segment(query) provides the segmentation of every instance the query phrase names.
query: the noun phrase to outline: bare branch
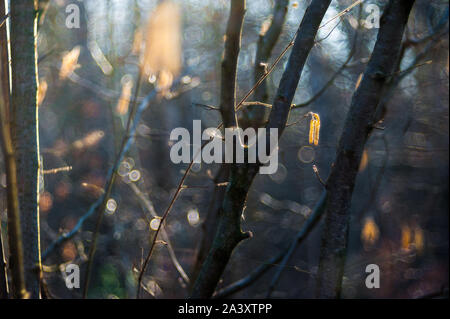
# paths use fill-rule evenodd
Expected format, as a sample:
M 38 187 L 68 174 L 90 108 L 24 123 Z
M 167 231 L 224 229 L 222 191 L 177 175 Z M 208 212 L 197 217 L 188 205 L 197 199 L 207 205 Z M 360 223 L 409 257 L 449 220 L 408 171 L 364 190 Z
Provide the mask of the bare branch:
M 130 128 L 129 132 L 126 132 L 123 142 L 121 150 L 115 160 L 113 165 L 108 172 L 106 180 L 108 181 L 105 189 L 108 189 L 112 183 L 112 177 L 122 161 L 125 155 L 134 141 L 135 133 L 136 132 L 138 123 L 143 111 L 145 110 L 156 95 L 158 91 L 154 90 L 148 94 L 138 107 L 135 115 L 135 119 L 132 126 Z M 43 261 L 58 247 L 63 243 L 72 238 L 80 231 L 84 223 L 91 215 L 95 213 L 100 206 L 107 202 L 108 198 L 104 192 L 90 207 L 86 213 L 81 217 L 71 231 L 62 235 L 56 240 L 50 244 L 42 256 Z
M 292 106 L 293 109 L 298 108 L 300 108 L 308 106 L 315 102 L 334 82 L 337 77 L 345 70 L 347 66 L 350 62 L 351 61 L 356 50 L 357 38 L 357 32 L 356 32 L 353 40 L 353 44 L 349 54 L 346 60 L 339 69 L 335 72 L 324 86 L 312 97 L 308 100 L 304 102 L 299 104 L 293 105 Z
M 4 102 L 9 101 L 9 91 L 4 92 L 5 87 L 9 88 L 9 80 L 8 73 L 4 68 L 8 66 L 8 57 L 6 52 L 6 55 L 0 55 L 0 81 L 2 82 L 0 86 L 0 130 L 1 142 L 5 168 L 6 181 L 8 225 L 8 238 L 10 257 L 11 280 L 12 286 L 11 296 L 15 298 L 26 298 L 27 294 L 25 284 L 24 263 L 23 256 L 22 237 L 20 221 L 20 215 L 18 199 L 18 192 L 15 153 L 12 140 L 8 108 L 9 104 Z M 6 299 L 8 291 L 7 270 L 3 253 L 3 242 L 1 242 L 0 269 L 0 297 Z M 6 51 L 6 35 L 3 28 L 0 31 L 0 49 L 2 52 Z M 4 2 L 0 2 L 0 14 L 3 14 L 5 9 Z M 0 229 L 0 236 L 2 235 Z
M 3 27 L 3 25 L 6 21 L 9 16 L 9 13 L 5 15 L 1 18 L 0 19 L 0 27 Z
M 319 169 L 318 169 L 316 165 L 313 165 L 312 167 L 315 174 L 320 184 L 325 188 L 326 188 L 326 182 L 324 182 L 320 175 Z
M 340 296 L 341 286 L 346 254 L 348 227 L 348 210 L 362 153 L 372 125 L 370 120 L 374 118 L 381 94 L 389 76 L 395 67 L 400 50 L 405 26 L 414 1 L 408 0 L 391 0 L 387 6 L 383 15 L 377 41 L 370 60 L 361 83 L 355 92 L 339 144 L 336 160 L 327 183 L 328 197 L 326 207 L 326 218 L 325 227 L 322 239 L 318 277 L 317 296 L 323 298 L 335 298 Z
M 245 277 L 216 292 L 213 297 L 216 298 L 225 298 L 236 292 L 241 290 L 247 287 L 253 283 L 268 271 L 272 267 L 281 261 L 281 265 L 277 265 L 279 270 L 277 271 L 275 276 L 271 283 L 269 290 L 272 291 L 278 281 L 282 271 L 285 267 L 297 247 L 299 246 L 312 230 L 320 219 L 323 213 L 326 196 L 326 191 L 324 191 L 311 214 L 303 224 L 297 234 L 288 247 L 279 254 L 257 268 Z
M 225 44 L 224 55 L 221 66 L 221 87 L 220 106 L 223 122 L 226 127 L 231 127 L 238 124 L 234 123 L 235 119 L 236 89 L 237 68 L 241 42 L 241 37 L 245 11 L 245 0 L 231 0 L 230 13 L 225 36 Z
M 281 0 L 276 2 L 273 9 L 272 20 L 270 25 L 267 31 L 261 30 L 257 47 L 255 62 L 254 78 L 255 84 L 267 71 L 267 64 L 273 50 L 278 40 L 283 28 L 288 10 L 289 0 Z M 249 107 L 247 115 L 252 126 L 257 127 L 261 125 L 265 115 L 267 113 L 264 109 L 253 107 Z M 254 96 L 254 100 L 266 103 L 269 97 L 268 92 L 267 83 L 263 82 L 255 91 Z
M 251 234 L 242 232 L 240 223 L 248 192 L 258 169 L 259 164 L 233 164 L 231 168 L 230 184 L 228 185 L 223 204 L 222 212 L 213 245 L 198 277 L 193 287 L 192 298 L 210 298 L 229 260 L 234 249 L 243 239 L 248 238 Z M 267 127 L 272 128 L 277 128 L 281 137 L 286 124 L 292 100 L 300 78 L 307 57 L 315 42 L 315 37 L 323 17 L 331 1 L 327 0 L 314 0 L 307 9 L 299 28 L 293 46 L 293 51 L 288 61 L 288 65 L 283 75 L 273 104 Z
M 177 258 L 172 245 L 170 241 L 167 233 L 163 227 L 161 233 L 163 240 L 166 244 L 167 250 L 168 248 L 169 255 L 174 266 L 178 272 L 185 283 L 188 284 L 190 283 L 190 279 L 179 262 Z M 135 183 L 126 183 L 132 189 L 135 194 L 139 199 L 145 208 L 151 215 L 151 216 L 155 218 L 159 218 L 159 217 L 155 210 L 153 205 L 146 195 L 139 188 Z M 147 221 L 149 223 L 148 218 Z

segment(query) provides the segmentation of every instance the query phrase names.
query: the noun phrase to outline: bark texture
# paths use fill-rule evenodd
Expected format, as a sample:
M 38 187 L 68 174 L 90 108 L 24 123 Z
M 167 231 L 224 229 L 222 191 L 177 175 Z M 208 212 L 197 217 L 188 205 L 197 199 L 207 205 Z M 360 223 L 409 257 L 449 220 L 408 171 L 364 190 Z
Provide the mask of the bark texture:
M 40 268 L 39 212 L 38 208 L 39 186 L 39 149 L 37 95 L 37 66 L 36 37 L 38 0 L 13 0 L 10 8 L 11 16 L 11 49 L 12 71 L 12 97 L 11 102 L 13 114 L 13 136 L 17 165 L 17 175 L 21 225 L 23 237 L 26 287 L 30 294 L 30 298 L 39 298 Z
M 220 106 L 224 127 L 230 127 L 235 125 L 234 116 L 234 108 L 236 104 L 236 84 L 238 60 L 241 44 L 241 37 L 246 5 L 246 0 L 231 0 L 230 15 L 227 25 L 225 37 L 225 46 L 223 59 L 221 65 L 221 87 Z
M 190 297 L 197 298 L 211 297 L 229 258 L 228 253 L 237 243 L 243 239 L 243 234 L 240 229 L 240 221 L 230 216 L 224 221 L 223 209 L 219 209 L 218 214 L 218 223 L 216 227 L 215 236 L 206 258 L 201 256 L 205 260 L 200 268 L 196 270 L 196 277 Z M 229 18 L 226 29 L 224 54 L 222 62 L 220 107 L 223 123 L 225 128 L 237 125 L 235 116 L 236 94 L 236 84 L 238 60 L 241 44 L 242 29 L 246 7 L 246 0 L 232 0 L 231 2 Z M 218 235 L 223 239 L 229 238 L 231 246 L 224 249 L 220 240 L 216 240 Z M 228 168 L 229 164 L 222 164 L 222 169 L 227 171 L 227 175 L 233 176 L 232 169 Z M 223 190 L 218 190 L 218 194 L 219 199 L 225 200 L 225 195 Z M 229 223 L 231 225 L 223 225 Z M 213 224 L 210 228 L 214 228 Z
M 328 194 L 324 232 L 322 238 L 317 288 L 317 298 L 340 298 L 342 279 L 344 270 L 349 218 L 349 210 L 356 177 L 364 146 L 374 123 L 376 122 L 375 115 L 386 82 L 391 76 L 396 64 L 400 50 L 404 31 L 414 0 L 392 0 L 388 3 L 380 22 L 380 28 L 374 49 L 360 85 L 354 94 L 339 143 L 337 154 L 327 185 Z
M 202 229 L 202 238 L 200 242 L 191 277 L 192 283 L 194 283 L 212 245 L 216 231 L 218 226 L 219 216 L 226 189 L 221 183 L 228 182 L 230 168 L 229 164 L 223 163 L 220 168 L 213 182 L 215 183 L 214 189 L 210 201 L 206 218 L 201 227 Z

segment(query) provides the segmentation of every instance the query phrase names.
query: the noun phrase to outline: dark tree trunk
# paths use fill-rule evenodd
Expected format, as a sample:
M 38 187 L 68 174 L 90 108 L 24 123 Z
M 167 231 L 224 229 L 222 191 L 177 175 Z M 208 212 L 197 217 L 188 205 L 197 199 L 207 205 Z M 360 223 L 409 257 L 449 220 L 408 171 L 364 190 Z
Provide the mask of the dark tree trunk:
M 13 113 L 13 136 L 17 166 L 17 173 L 21 227 L 23 238 L 26 287 L 30 294 L 30 298 L 39 298 L 40 268 L 39 230 L 39 214 L 38 207 L 39 185 L 39 149 L 38 126 L 37 91 L 37 60 L 36 39 L 38 0 L 13 0 L 11 4 L 11 50 L 12 72 L 12 98 L 11 102 Z
M 390 77 L 396 65 L 401 46 L 404 31 L 414 0 L 390 0 L 381 19 L 379 34 L 372 55 L 360 85 L 354 94 L 340 140 L 336 158 L 327 184 L 328 196 L 326 208 L 326 214 L 325 227 L 322 239 L 318 277 L 317 296 L 321 298 L 340 298 L 342 279 L 344 270 L 349 219 L 349 210 L 356 177 L 364 146 L 375 122 L 376 109 L 379 104 L 385 84 Z

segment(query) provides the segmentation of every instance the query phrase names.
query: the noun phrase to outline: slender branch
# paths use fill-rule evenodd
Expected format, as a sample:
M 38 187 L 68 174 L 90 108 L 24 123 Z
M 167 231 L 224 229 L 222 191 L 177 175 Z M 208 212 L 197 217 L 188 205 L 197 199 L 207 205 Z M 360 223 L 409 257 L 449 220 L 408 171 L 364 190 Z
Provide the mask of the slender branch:
M 321 185 L 325 188 L 326 188 L 326 182 L 321 178 L 319 170 L 316 165 L 313 165 L 312 167 L 317 179 Z
M 236 107 L 236 93 L 237 71 L 238 61 L 241 44 L 242 30 L 245 12 L 246 0 L 231 0 L 230 11 L 225 37 L 224 53 L 221 68 L 220 110 L 224 127 L 237 126 L 238 122 Z M 222 164 L 214 181 L 215 185 L 208 209 L 208 213 L 205 221 L 202 225 L 203 233 L 193 270 L 193 278 L 195 283 L 203 264 L 211 247 L 218 224 L 221 204 L 223 200 L 226 189 L 222 187 L 218 187 L 216 183 L 228 182 L 230 165 L 223 163 Z
M 6 21 L 9 16 L 9 13 L 0 18 L 0 27 L 3 27 L 3 25 Z
M 191 278 L 194 283 L 196 279 L 211 247 L 217 227 L 221 205 L 223 201 L 226 189 L 224 186 L 228 185 L 230 166 L 222 163 L 220 168 L 213 180 L 214 184 L 214 189 L 210 199 L 206 217 L 201 226 L 202 232 L 202 236 L 196 256 Z
M 74 83 L 79 85 L 84 88 L 89 90 L 105 99 L 110 100 L 116 100 L 120 97 L 121 93 L 120 92 L 103 87 L 87 79 L 80 77 L 76 72 L 72 72 L 68 77 L 69 80 Z M 138 102 L 140 102 L 144 99 L 141 97 L 137 97 Z M 134 102 L 134 98 L 130 98 L 130 102 Z
M 122 161 L 125 155 L 133 143 L 138 123 L 143 111 L 145 110 L 156 95 L 158 91 L 154 90 L 148 94 L 140 104 L 136 111 L 134 123 L 130 126 L 130 130 L 126 134 L 123 141 L 121 149 L 113 165 L 108 172 L 106 180 L 108 181 L 105 189 L 108 189 L 109 184 L 112 184 L 110 180 Z M 105 192 L 92 204 L 88 210 L 78 221 L 71 231 L 62 235 L 56 240 L 50 244 L 43 254 L 42 259 L 44 260 L 58 247 L 63 243 L 72 238 L 80 231 L 85 221 L 97 211 L 97 210 L 102 204 L 107 202 L 107 194 Z
M 146 258 L 142 266 L 138 279 L 137 291 L 136 295 L 139 300 L 140 296 L 140 293 L 142 285 L 142 281 L 148 264 L 151 258 L 155 245 L 157 242 L 157 238 L 164 222 L 166 219 L 180 193 L 183 188 L 184 183 L 193 165 L 193 161 L 191 161 L 182 178 L 169 205 L 166 210 L 162 216 L 158 227 L 155 232 L 153 240 Z M 203 144 L 203 146 L 205 145 L 207 144 Z
M 133 97 L 131 103 L 132 103 L 129 114 L 125 132 L 127 132 L 130 130 L 130 126 L 132 122 L 134 119 L 135 114 L 137 110 L 137 101 L 142 82 L 143 74 L 143 69 L 144 68 L 140 67 L 139 70 Z
M 0 226 L 0 299 L 8 299 L 8 283 L 7 266 L 5 256 L 5 252 L 3 242 L 3 231 L 1 225 Z
M 42 174 L 46 175 L 49 174 L 56 174 L 62 172 L 67 172 L 72 170 L 72 166 L 64 166 L 66 167 L 61 167 L 52 169 L 42 170 Z
M 129 117 L 127 123 L 125 135 L 119 153 L 116 158 L 115 162 L 108 175 L 106 190 L 98 210 L 98 217 L 89 254 L 88 265 L 86 272 L 84 285 L 83 296 L 85 298 L 87 297 L 89 286 L 91 273 L 93 264 L 93 260 L 95 255 L 98 236 L 105 208 L 110 196 L 115 180 L 117 171 L 126 154 L 134 142 L 135 133 L 137 129 L 142 113 L 149 105 L 158 92 L 158 89 L 154 89 L 139 105 L 133 104 L 132 110 L 129 113 Z M 139 89 L 139 87 L 136 87 L 134 101 L 136 101 Z M 141 80 L 141 72 L 139 72 L 138 84 Z
M 284 256 L 278 269 L 270 284 L 267 295 L 268 299 L 275 288 L 280 278 L 282 273 L 295 251 L 298 246 L 314 227 L 320 219 L 325 209 L 327 194 L 327 190 L 324 190 L 313 212 L 310 217 L 306 220 L 301 229 L 297 235 L 295 239 L 291 244 L 287 252 Z
M 190 283 L 190 280 L 177 258 L 172 245 L 170 241 L 169 237 L 164 227 L 161 232 L 163 240 L 166 244 L 167 250 L 168 248 L 169 255 L 174 266 L 178 272 L 185 283 L 188 284 Z M 135 183 L 126 183 L 132 190 L 139 199 L 145 208 L 151 215 L 154 218 L 159 218 L 159 216 L 156 212 L 153 205 L 146 195 L 143 193 Z M 148 223 L 150 222 L 146 217 Z
M 5 68 L 9 68 L 7 48 L 7 41 L 6 28 L 1 28 L 9 15 L 5 15 L 5 2 L 0 0 L 0 16 L 4 17 L 0 21 L 0 87 L 0 109 L 1 119 L 0 128 L 3 132 L 3 124 L 4 118 L 8 124 L 9 122 L 9 112 L 5 112 L 9 109 L 9 75 L 7 71 L 5 73 Z M 3 231 L 0 223 L 0 299 L 8 299 L 8 280 L 6 258 L 3 242 Z M 12 140 L 5 141 L 5 134 L 1 133 L 2 139 L 1 143 L 12 145 Z M 9 134 L 10 132 L 9 125 L 6 129 Z M 3 96 L 2 92 L 6 90 L 6 95 Z M 6 152 L 2 153 L 6 155 Z
M 308 100 L 299 104 L 293 105 L 292 106 L 293 109 L 300 108 L 308 106 L 313 103 L 333 84 L 335 80 L 346 68 L 352 59 L 356 50 L 357 38 L 357 33 L 355 33 L 355 34 L 352 47 L 348 56 L 346 60 L 339 69 L 335 72 L 324 86 L 312 97 Z
M 254 78 L 255 84 L 267 71 L 267 63 L 276 44 L 282 32 L 288 10 L 289 0 L 280 0 L 275 3 L 273 10 L 272 20 L 267 32 L 261 31 L 259 38 L 255 60 Z M 267 112 L 263 109 L 255 107 L 249 107 L 247 115 L 252 126 L 257 127 L 261 125 Z M 255 90 L 254 97 L 255 101 L 267 102 L 269 97 L 267 83 L 264 82 Z
M 241 37 L 245 11 L 245 0 L 231 0 L 230 14 L 226 29 L 224 54 L 221 66 L 221 80 L 220 103 L 222 118 L 225 127 L 229 127 L 237 125 L 235 122 L 236 86 L 238 60 L 241 44 Z
M 405 26 L 414 1 L 410 0 L 391 0 L 387 6 L 382 18 L 377 40 L 364 76 L 354 95 L 338 148 L 336 160 L 327 183 L 328 197 L 326 207 L 326 213 L 325 228 L 323 233 L 318 275 L 317 296 L 321 298 L 336 298 L 340 296 L 347 244 L 348 224 L 348 212 L 360 161 L 364 147 L 372 126 L 377 107 L 380 101 L 382 92 L 389 76 L 395 67 L 400 50 Z
M 5 164 L 5 170 L 7 185 L 7 205 L 8 227 L 9 259 L 9 265 L 11 270 L 12 298 L 27 298 L 25 282 L 22 237 L 20 221 L 20 213 L 19 209 L 16 164 L 14 149 L 11 134 L 10 121 L 8 115 L 5 100 L 9 100 L 9 92 L 3 92 L 5 80 L 8 88 L 9 79 L 5 77 L 4 67 L 9 64 L 4 60 L 5 56 L 1 54 L 0 67 L 1 80 L 0 91 L 0 130 L 2 150 Z M 1 246 L 2 254 L 0 262 L 0 295 L 6 298 L 7 290 L 7 272 L 4 264 L 3 245 Z M 4 3 L 0 3 L 0 15 L 4 10 Z M 1 48 L 7 43 L 2 41 Z
M 448 33 L 448 29 L 443 31 L 435 32 L 430 38 L 430 42 L 416 55 L 414 59 L 409 66 L 404 69 L 393 73 L 393 76 L 390 80 L 387 87 L 384 91 L 383 97 L 378 106 L 377 107 L 377 113 L 374 121 L 375 123 L 381 121 L 385 113 L 387 104 L 391 99 L 401 81 L 419 66 L 424 65 L 421 62 L 436 45 L 438 43 L 441 41 L 442 37 Z M 406 53 L 402 50 L 401 54 Z M 426 61 L 425 64 L 429 64 Z M 406 46 L 405 44 L 403 48 Z
M 282 261 L 276 274 L 270 285 L 269 291 L 271 291 L 277 282 L 284 268 L 297 247 L 299 246 L 317 224 L 321 217 L 324 211 L 324 207 L 326 196 L 326 191 L 324 191 L 314 209 L 310 215 L 302 225 L 300 229 L 288 247 L 279 254 L 258 267 L 245 277 L 221 289 L 214 294 L 213 298 L 225 298 L 247 287 L 263 276 L 271 267 Z
M 198 103 L 193 103 L 191 104 L 198 107 L 202 107 L 208 110 L 211 110 L 220 111 L 220 107 L 216 107 L 216 106 L 209 105 Z

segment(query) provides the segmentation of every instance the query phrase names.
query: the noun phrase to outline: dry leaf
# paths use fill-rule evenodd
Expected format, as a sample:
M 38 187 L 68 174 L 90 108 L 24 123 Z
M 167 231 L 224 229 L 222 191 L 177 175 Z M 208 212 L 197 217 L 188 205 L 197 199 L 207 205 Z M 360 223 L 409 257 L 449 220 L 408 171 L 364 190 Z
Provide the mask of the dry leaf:
M 67 52 L 63 55 L 62 62 L 59 75 L 60 79 L 63 80 L 73 73 L 73 71 L 80 67 L 79 63 L 78 65 L 78 60 L 81 50 L 80 46 L 75 46 L 71 51 Z
M 166 1 L 159 4 L 155 10 L 150 16 L 148 21 L 146 33 L 145 48 L 142 65 L 144 73 L 149 77 L 153 76 L 157 77 L 157 87 L 164 90 L 171 86 L 174 78 L 179 75 L 181 67 L 181 23 L 179 6 L 171 1 Z
M 120 98 L 116 107 L 116 112 L 121 115 L 127 114 L 129 106 L 132 92 L 133 85 L 133 81 L 129 78 L 124 81 L 123 82 L 121 94 Z

